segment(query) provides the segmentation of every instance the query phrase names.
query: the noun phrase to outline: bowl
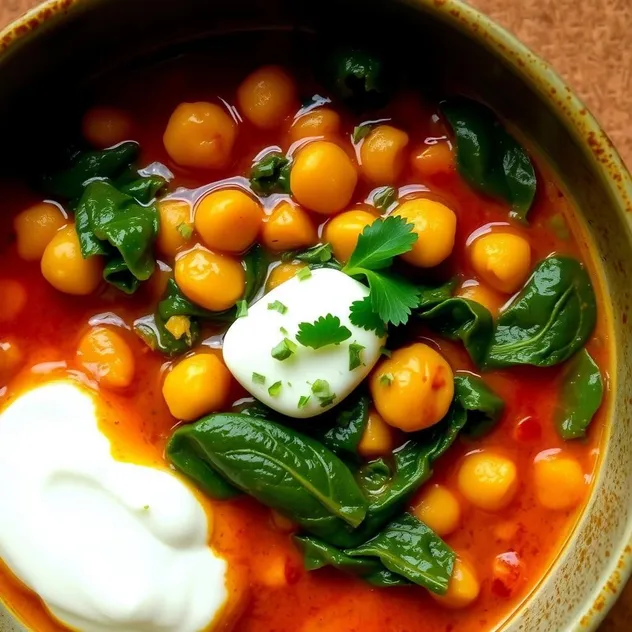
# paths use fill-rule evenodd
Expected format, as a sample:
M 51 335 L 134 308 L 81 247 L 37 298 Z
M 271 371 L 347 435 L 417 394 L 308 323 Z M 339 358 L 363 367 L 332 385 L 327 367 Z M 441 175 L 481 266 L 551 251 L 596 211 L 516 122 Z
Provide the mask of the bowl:
M 55 112 L 65 106 L 64 97 L 79 78 L 107 70 L 132 57 L 220 33 L 246 29 L 301 28 L 340 33 L 347 28 L 383 42 L 396 41 L 398 55 L 414 64 L 431 90 L 455 76 L 459 86 L 481 98 L 510 121 L 535 151 L 551 166 L 574 201 L 595 257 L 594 262 L 610 312 L 612 372 L 608 375 L 610 401 L 600 465 L 589 502 L 553 567 L 509 619 L 500 626 L 507 632 L 535 632 L 595 630 L 616 599 L 632 570 L 632 443 L 629 439 L 632 421 L 632 334 L 628 322 L 632 301 L 627 262 L 632 259 L 632 180 L 604 131 L 581 102 L 549 66 L 492 21 L 458 0 L 321 0 L 318 13 L 306 0 L 180 0 L 176 2 L 145 0 L 49 0 L 0 32 L 0 129 L 5 142 L 1 168 L 10 169 L 28 159 L 21 132 L 25 125 L 36 135 L 33 119 L 50 128 L 55 123 Z M 24 629 L 0 605 L 0 632 L 16 632 Z M 39 113 L 37 120 L 29 116 L 35 109 Z M 327 16 L 336 16 L 335 28 Z

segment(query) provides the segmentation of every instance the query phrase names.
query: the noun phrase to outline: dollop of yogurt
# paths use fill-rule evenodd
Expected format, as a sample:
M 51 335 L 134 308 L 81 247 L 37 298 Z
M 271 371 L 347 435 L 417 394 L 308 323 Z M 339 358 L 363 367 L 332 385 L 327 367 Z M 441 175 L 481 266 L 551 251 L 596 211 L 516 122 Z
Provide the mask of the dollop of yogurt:
M 207 516 L 192 492 L 178 478 L 166 471 L 118 461 L 112 457 L 109 440 L 98 430 L 97 415 L 100 400 L 97 394 L 69 381 L 58 381 L 34 388 L 18 397 L 0 415 L 0 556 L 17 577 L 42 598 L 52 615 L 70 628 L 86 632 L 197 632 L 209 626 L 227 599 L 226 562 L 215 555 L 208 545 L 209 531 Z

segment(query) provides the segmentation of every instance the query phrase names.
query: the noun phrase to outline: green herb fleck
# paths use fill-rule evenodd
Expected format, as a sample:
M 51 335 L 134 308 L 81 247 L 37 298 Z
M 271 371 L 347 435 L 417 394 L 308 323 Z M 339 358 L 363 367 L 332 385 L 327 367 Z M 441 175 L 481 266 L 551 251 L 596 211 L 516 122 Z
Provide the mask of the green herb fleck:
M 144 505 L 143 508 L 144 511 L 149 511 L 150 507 L 149 505 Z
M 358 367 L 364 364 L 361 358 L 361 354 L 365 347 L 355 342 L 350 344 L 349 349 L 349 371 L 352 371 Z
M 280 361 L 284 361 L 290 357 L 295 353 L 297 349 L 297 345 L 292 341 L 286 337 L 278 344 L 272 349 L 271 354 L 273 358 Z
M 387 386 L 389 386 L 392 384 L 394 377 L 392 373 L 385 373 L 380 376 L 379 380 L 380 384 Z
M 312 323 L 305 322 L 301 322 L 298 327 L 297 340 L 301 345 L 311 347 L 317 349 L 333 344 L 337 345 L 351 337 L 351 332 L 347 327 L 342 325 L 339 317 L 329 314 L 325 315 L 327 316 L 322 316 Z
M 288 332 L 284 327 L 280 327 L 280 333 L 285 336 L 288 336 Z
M 380 349 L 380 355 L 382 355 L 388 358 L 390 358 L 392 355 L 392 351 L 383 346 Z
M 236 318 L 239 318 L 247 316 L 248 312 L 248 305 L 247 301 L 243 300 L 239 300 L 241 301 L 237 301 L 236 306 L 237 309 L 236 314 Z
M 282 381 L 277 381 L 268 388 L 268 392 L 270 396 L 275 397 L 276 397 L 280 394 L 282 386 Z
M 321 407 L 325 407 L 331 404 L 336 398 L 336 394 L 331 393 L 330 387 L 328 381 L 320 379 L 317 379 L 312 385 L 311 389 L 313 394 L 319 400 Z
M 271 310 L 276 311 L 283 315 L 287 313 L 288 309 L 284 304 L 277 300 L 273 301 L 275 302 L 269 303 L 268 304 L 268 310 Z
M 301 281 L 305 280 L 311 277 L 312 275 L 311 271 L 309 267 L 306 267 L 302 268 L 297 272 L 295 276 Z
M 298 408 L 301 409 L 307 406 L 307 405 L 311 398 L 311 396 L 300 396 L 298 403 Z
M 193 232 L 193 227 L 188 223 L 184 222 L 177 225 L 177 229 L 180 234 L 185 240 L 189 240 L 192 236 Z
M 372 128 L 372 124 L 365 124 L 358 126 L 354 127 L 352 135 L 352 140 L 354 144 L 358 143 L 366 137 L 370 132 Z
M 262 385 L 265 384 L 266 378 L 264 375 L 254 372 L 252 374 L 252 379 L 253 383 Z
M 398 192 L 396 188 L 389 186 L 390 187 L 385 187 L 377 191 L 373 196 L 372 200 L 375 207 L 380 210 L 385 211 L 396 201 Z

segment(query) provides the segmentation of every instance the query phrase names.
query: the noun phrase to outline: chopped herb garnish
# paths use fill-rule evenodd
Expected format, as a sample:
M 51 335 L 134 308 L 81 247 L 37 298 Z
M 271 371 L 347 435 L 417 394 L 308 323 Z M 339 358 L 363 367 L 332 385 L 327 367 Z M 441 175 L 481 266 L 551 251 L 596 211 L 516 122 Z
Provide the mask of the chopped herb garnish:
M 361 357 L 362 352 L 365 348 L 364 346 L 354 342 L 350 344 L 349 349 L 349 371 L 352 371 L 358 367 L 364 364 Z
M 253 371 L 252 378 L 253 383 L 262 385 L 265 384 L 266 378 L 264 375 L 254 372 Z
M 380 354 L 388 358 L 389 358 L 393 355 L 392 354 L 391 350 L 390 350 L 385 347 L 383 345 L 380 349 Z
M 363 124 L 365 125 L 355 126 L 352 135 L 352 140 L 354 144 L 357 144 L 369 134 L 372 128 L 372 124 Z
M 144 505 L 143 508 L 144 511 L 149 511 L 150 507 L 149 505 Z
M 365 301 L 355 301 L 352 306 L 351 321 L 354 325 L 367 329 L 376 329 L 379 323 L 398 325 L 405 324 L 408 320 L 412 309 L 417 306 L 419 298 L 419 290 L 414 284 L 390 272 L 384 272 L 384 268 L 391 266 L 395 256 L 403 254 L 411 250 L 418 237 L 413 231 L 414 226 L 398 216 L 390 216 L 384 219 L 378 219 L 364 229 L 348 262 L 342 270 L 351 276 L 364 276 L 369 284 L 370 293 L 369 297 L 371 311 L 358 307 L 369 307 Z
M 282 335 L 286 336 L 288 335 L 288 331 L 283 327 L 280 327 L 280 332 Z
M 379 380 L 380 384 L 387 386 L 390 386 L 393 381 L 394 377 L 392 373 L 385 373 L 380 376 Z
M 302 268 L 297 272 L 295 276 L 299 279 L 299 281 L 305 280 L 311 277 L 312 275 L 311 271 L 309 267 L 305 267 L 303 268 Z
M 335 400 L 337 396 L 331 392 L 329 384 L 326 380 L 318 379 L 312 385 L 311 390 L 315 397 L 319 400 L 321 407 L 325 407 L 331 404 Z
M 327 316 L 322 316 L 312 323 L 305 322 L 301 322 L 298 327 L 297 340 L 301 345 L 318 349 L 328 345 L 339 344 L 352 336 L 351 332 L 346 326 L 342 325 L 339 317 L 329 314 L 325 315 Z
M 272 349 L 271 353 L 272 357 L 279 361 L 283 361 L 289 358 L 295 353 L 297 349 L 297 345 L 286 337 L 278 344 Z
M 248 305 L 247 301 L 243 300 L 241 300 L 236 302 L 236 318 L 239 318 L 247 316 L 248 312 Z
M 270 396 L 275 397 L 276 397 L 280 394 L 282 387 L 282 381 L 277 381 L 268 388 L 268 392 Z
M 192 236 L 193 232 L 193 228 L 191 224 L 184 222 L 177 225 L 177 229 L 180 234 L 185 240 L 189 240 Z
M 269 303 L 268 304 L 268 310 L 271 310 L 279 312 L 281 314 L 286 314 L 288 310 L 287 306 L 284 305 L 284 304 L 277 300 L 273 301 L 275 302 Z
M 311 396 L 300 396 L 298 403 L 298 408 L 301 409 L 307 406 L 307 405 L 311 398 Z
M 372 201 L 374 206 L 381 211 L 385 211 L 396 201 L 398 192 L 396 188 L 389 186 L 381 189 L 373 195 Z

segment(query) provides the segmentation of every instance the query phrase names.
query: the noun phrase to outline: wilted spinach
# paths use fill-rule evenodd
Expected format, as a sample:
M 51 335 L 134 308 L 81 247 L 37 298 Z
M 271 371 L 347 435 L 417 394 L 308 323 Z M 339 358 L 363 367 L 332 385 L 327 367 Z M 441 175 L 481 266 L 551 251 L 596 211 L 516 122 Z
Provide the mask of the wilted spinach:
M 470 185 L 486 194 L 506 201 L 511 207 L 512 216 L 524 221 L 535 197 L 537 181 L 533 165 L 527 153 L 513 137 L 508 133 L 492 111 L 484 105 L 471 99 L 462 97 L 442 102 L 441 109 L 454 131 L 457 155 L 457 168 L 460 174 Z
M 603 380 L 598 366 L 588 352 L 584 349 L 573 357 L 565 368 L 563 375 L 564 382 L 554 414 L 554 422 L 561 437 L 565 440 L 581 438 L 585 437 L 588 428 L 603 399 Z
M 194 453 L 230 483 L 266 505 L 284 513 L 308 531 L 322 538 L 343 524 L 356 528 L 362 521 L 366 513 L 366 502 L 348 467 L 332 452 L 315 440 L 276 423 L 241 414 L 221 413 L 208 416 L 175 432 L 168 444 L 187 442 L 196 447 L 191 452 L 192 459 Z
M 178 355 L 187 351 L 196 343 L 200 336 L 200 332 L 198 324 L 193 319 L 190 323 L 190 331 L 188 336 L 177 339 L 165 328 L 165 323 L 158 314 L 151 314 L 136 320 L 134 324 L 134 330 L 139 337 L 146 343 L 149 348 L 155 351 L 159 351 L 168 356 L 173 356 Z
M 129 195 L 134 198 L 142 205 L 146 205 L 152 202 L 160 191 L 166 186 L 167 182 L 162 176 L 156 175 L 151 175 L 134 179 L 125 183 L 115 182 L 116 187 L 123 193 Z

